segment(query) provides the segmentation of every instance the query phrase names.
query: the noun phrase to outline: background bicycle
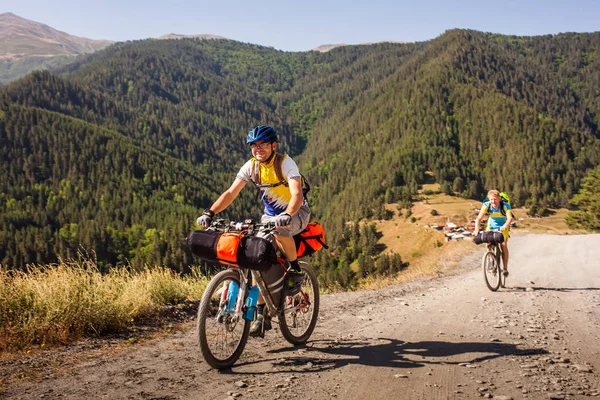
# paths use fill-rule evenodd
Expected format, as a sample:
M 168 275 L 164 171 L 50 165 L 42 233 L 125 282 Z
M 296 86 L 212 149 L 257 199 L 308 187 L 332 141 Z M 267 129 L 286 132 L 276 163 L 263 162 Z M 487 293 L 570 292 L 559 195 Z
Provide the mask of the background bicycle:
M 482 267 L 484 275 L 484 279 L 487 286 L 491 291 L 496 291 L 501 287 L 505 287 L 506 277 L 503 272 L 501 261 L 502 259 L 502 252 L 500 244 L 504 241 L 504 237 L 500 231 L 496 230 L 491 230 L 489 231 L 480 232 L 474 237 L 473 241 L 477 244 L 486 243 L 487 247 L 487 250 L 482 259 Z
M 290 344 L 299 345 L 305 343 L 311 336 L 317 322 L 319 306 L 319 287 L 316 275 L 306 262 L 299 262 L 305 277 L 298 293 L 287 293 L 284 285 L 290 264 L 284 259 L 276 255 L 275 248 L 270 238 L 274 229 L 274 224 L 260 224 L 250 221 L 225 223 L 223 219 L 215 219 L 207 230 L 193 232 L 188 239 L 192 252 L 202 258 L 228 265 L 231 267 L 216 274 L 211 280 L 204 293 L 198 310 L 197 327 L 200 351 L 208 364 L 213 368 L 222 369 L 231 367 L 241 355 L 248 339 L 250 326 L 256 315 L 258 292 L 262 293 L 266 304 L 265 312 L 278 323 L 283 336 Z

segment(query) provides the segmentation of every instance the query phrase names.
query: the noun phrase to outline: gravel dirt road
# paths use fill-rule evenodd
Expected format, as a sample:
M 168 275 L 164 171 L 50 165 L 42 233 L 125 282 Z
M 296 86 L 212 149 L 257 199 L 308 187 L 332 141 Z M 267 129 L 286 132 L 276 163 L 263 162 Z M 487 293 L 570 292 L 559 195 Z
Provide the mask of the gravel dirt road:
M 373 290 L 322 296 L 320 320 L 308 345 L 295 348 L 287 343 L 275 328 L 263 339 L 251 339 L 237 364 L 231 370 L 220 372 L 210 369 L 198 353 L 193 323 L 184 324 L 182 329 L 172 334 L 135 345 L 124 346 L 116 340 L 75 345 L 63 350 L 0 363 L 6 383 L 0 391 L 0 398 L 17 399 L 339 399 L 466 399 L 479 398 L 510 399 L 600 399 L 600 235 L 567 236 L 516 234 L 510 240 L 511 260 L 507 288 L 494 293 L 486 288 L 480 266 L 484 248 L 480 247 L 460 262 L 460 267 L 451 275 Z M 17 372 L 23 379 L 13 379 Z

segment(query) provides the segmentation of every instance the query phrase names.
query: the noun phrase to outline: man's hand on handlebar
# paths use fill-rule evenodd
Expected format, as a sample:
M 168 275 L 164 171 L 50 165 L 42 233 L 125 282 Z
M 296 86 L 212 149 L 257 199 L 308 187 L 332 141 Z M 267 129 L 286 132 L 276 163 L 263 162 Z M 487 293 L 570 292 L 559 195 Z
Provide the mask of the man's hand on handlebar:
M 205 228 L 206 228 L 211 225 L 212 219 L 210 216 L 206 215 L 201 215 L 197 220 L 197 224 Z
M 197 224 L 205 228 L 209 227 L 211 223 L 214 216 L 214 212 L 209 209 L 205 209 L 207 210 L 204 210 L 203 215 L 198 218 L 197 220 Z
M 277 216 L 275 220 L 275 225 L 276 227 L 280 227 L 289 226 L 291 223 L 291 218 L 290 214 L 286 213 L 282 213 Z

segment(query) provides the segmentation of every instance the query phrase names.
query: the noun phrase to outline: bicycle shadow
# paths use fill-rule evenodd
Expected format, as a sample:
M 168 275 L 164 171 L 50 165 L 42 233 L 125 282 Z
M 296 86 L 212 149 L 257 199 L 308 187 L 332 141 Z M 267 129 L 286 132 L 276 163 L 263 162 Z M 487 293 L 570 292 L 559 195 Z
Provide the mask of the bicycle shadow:
M 544 354 L 549 354 L 545 349 L 520 349 L 514 344 L 495 342 L 456 342 L 434 341 L 408 342 L 400 340 L 385 338 L 346 341 L 334 340 L 316 340 L 303 347 L 305 351 L 300 356 L 296 353 L 282 357 L 270 358 L 238 363 L 237 367 L 261 363 L 268 363 L 269 367 L 263 372 L 252 371 L 246 374 L 299 373 L 312 373 L 335 369 L 354 364 L 376 367 L 411 368 L 420 368 L 430 365 L 456 365 L 460 364 L 466 366 L 501 357 L 512 356 L 524 356 Z M 266 351 L 268 354 L 281 355 L 292 350 L 288 347 Z M 461 356 L 460 361 L 456 360 L 448 361 L 443 358 Z M 242 374 L 247 372 L 235 372 L 228 369 L 228 373 Z
M 523 292 L 530 291 L 528 292 L 543 291 L 571 292 L 582 291 L 600 291 L 600 288 L 596 287 L 571 288 L 567 287 L 551 288 L 553 287 L 543 287 L 531 286 L 527 287 L 517 286 L 506 286 L 498 291 L 505 292 Z

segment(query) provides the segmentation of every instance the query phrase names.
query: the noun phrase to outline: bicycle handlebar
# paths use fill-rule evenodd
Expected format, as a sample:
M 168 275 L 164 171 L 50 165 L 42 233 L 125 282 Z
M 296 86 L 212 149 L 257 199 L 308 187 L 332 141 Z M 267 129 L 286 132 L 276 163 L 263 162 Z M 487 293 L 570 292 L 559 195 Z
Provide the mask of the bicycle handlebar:
M 243 221 L 231 221 L 226 224 L 225 219 L 219 218 L 215 218 L 207 229 L 225 232 L 234 232 L 243 233 L 254 234 L 260 231 L 268 233 L 275 229 L 275 222 L 259 223 L 255 222 L 251 219 L 247 219 Z

